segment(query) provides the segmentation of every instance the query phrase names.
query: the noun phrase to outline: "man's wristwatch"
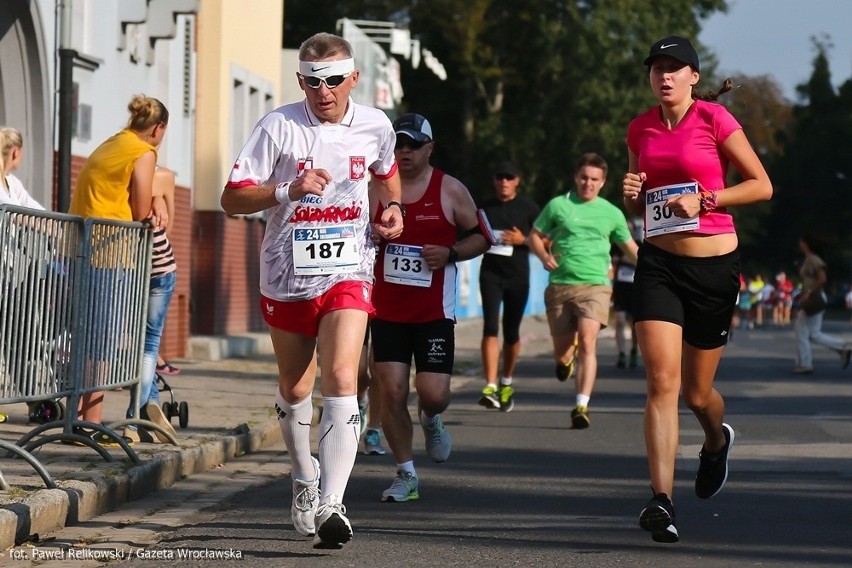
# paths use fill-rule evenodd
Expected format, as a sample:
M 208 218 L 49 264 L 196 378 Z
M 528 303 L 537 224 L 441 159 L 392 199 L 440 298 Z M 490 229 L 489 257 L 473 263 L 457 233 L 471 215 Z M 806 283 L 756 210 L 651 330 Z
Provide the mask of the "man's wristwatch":
M 398 207 L 403 218 L 406 216 L 406 210 L 405 206 L 401 203 L 397 201 L 391 201 L 386 204 L 386 209 L 392 206 L 396 206 Z

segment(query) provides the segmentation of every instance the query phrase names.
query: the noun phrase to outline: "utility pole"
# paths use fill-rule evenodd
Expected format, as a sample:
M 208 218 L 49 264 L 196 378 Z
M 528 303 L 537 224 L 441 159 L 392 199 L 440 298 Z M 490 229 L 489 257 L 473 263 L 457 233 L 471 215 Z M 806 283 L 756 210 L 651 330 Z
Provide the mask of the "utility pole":
M 72 125 L 73 115 L 72 102 L 73 80 L 73 68 L 74 60 L 77 55 L 76 51 L 69 48 L 71 41 L 71 0 L 61 0 L 60 13 L 60 43 L 58 51 L 59 61 L 58 137 L 57 168 L 58 210 L 63 213 L 67 212 L 70 205 L 71 159 Z

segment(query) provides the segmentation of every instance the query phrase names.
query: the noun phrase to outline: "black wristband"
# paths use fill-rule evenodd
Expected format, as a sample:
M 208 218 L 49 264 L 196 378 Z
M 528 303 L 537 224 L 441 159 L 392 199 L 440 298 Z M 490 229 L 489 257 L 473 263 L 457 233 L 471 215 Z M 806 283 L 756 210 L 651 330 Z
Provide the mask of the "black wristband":
M 459 255 L 457 251 L 454 247 L 449 247 L 448 265 L 450 263 L 454 263 L 458 262 L 459 258 Z
M 390 208 L 388 207 L 394 206 L 398 207 L 403 218 L 406 216 L 406 210 L 405 206 L 401 203 L 397 201 L 391 201 L 384 207 L 386 208 Z

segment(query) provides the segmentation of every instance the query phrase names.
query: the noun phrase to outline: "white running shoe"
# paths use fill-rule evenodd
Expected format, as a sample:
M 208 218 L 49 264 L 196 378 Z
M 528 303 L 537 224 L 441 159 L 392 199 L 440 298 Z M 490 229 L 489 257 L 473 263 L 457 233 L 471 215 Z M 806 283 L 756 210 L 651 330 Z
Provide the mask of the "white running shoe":
M 353 534 L 350 522 L 345 515 L 346 509 L 338 496 L 333 494 L 327 496 L 320 504 L 317 510 L 315 524 L 317 528 L 316 535 L 313 541 L 313 549 L 340 549 L 346 543 L 352 539 Z
M 316 533 L 315 522 L 320 496 L 320 468 L 319 463 L 315 458 L 311 457 L 316 473 L 316 478 L 312 481 L 304 481 L 293 478 L 292 484 L 293 488 L 291 511 L 291 517 L 295 530 L 303 536 L 312 536 Z
M 425 445 L 427 453 L 433 461 L 439 463 L 447 460 L 452 450 L 452 442 L 450 434 L 443 425 L 440 415 L 437 415 L 431 423 L 425 424 L 421 423 L 424 432 L 425 440 Z
M 396 477 L 391 486 L 383 492 L 381 500 L 384 502 L 402 502 L 419 499 L 418 484 L 418 478 L 415 474 L 398 470 Z

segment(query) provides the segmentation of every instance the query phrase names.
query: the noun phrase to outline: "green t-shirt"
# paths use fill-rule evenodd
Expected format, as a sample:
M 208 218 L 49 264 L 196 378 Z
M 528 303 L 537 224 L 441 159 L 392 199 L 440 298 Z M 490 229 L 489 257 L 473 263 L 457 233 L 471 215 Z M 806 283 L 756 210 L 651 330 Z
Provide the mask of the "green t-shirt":
M 631 237 L 624 213 L 601 196 L 585 203 L 572 193 L 554 198 L 548 202 L 534 224 L 535 229 L 552 240 L 552 252 L 558 263 L 558 268 L 549 274 L 549 284 L 577 285 L 610 285 L 608 273 L 611 261 L 610 254 L 611 243 L 626 243 Z

